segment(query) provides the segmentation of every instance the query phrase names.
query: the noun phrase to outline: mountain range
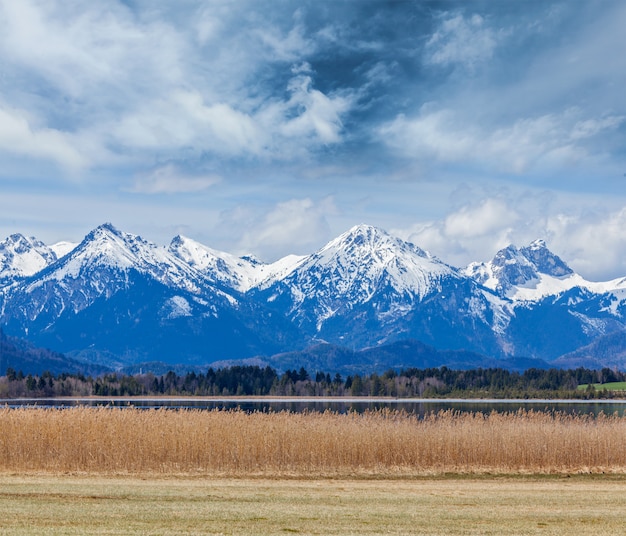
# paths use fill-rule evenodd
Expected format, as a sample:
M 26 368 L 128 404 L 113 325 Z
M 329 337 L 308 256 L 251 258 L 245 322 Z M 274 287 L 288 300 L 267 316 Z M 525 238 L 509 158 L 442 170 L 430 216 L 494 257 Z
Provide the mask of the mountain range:
M 80 244 L 61 243 L 50 246 L 17 233 L 0 242 L 0 326 L 8 336 L 18 337 L 82 363 L 116 370 L 154 361 L 166 365 L 203 366 L 213 363 L 234 363 L 252 360 L 282 368 L 297 364 L 312 367 L 313 355 L 333 355 L 327 364 L 335 370 L 412 366 L 417 363 L 520 367 L 519 363 L 550 366 L 607 366 L 623 368 L 626 363 L 626 277 L 604 282 L 588 282 L 538 240 L 522 248 L 511 245 L 499 251 L 491 261 L 474 263 L 462 268 L 453 267 L 415 245 L 368 225 L 357 225 L 308 256 L 289 256 L 269 265 L 249 256 L 241 257 L 218 251 L 183 236 L 176 236 L 168 246 L 160 246 L 106 224 L 91 231 Z

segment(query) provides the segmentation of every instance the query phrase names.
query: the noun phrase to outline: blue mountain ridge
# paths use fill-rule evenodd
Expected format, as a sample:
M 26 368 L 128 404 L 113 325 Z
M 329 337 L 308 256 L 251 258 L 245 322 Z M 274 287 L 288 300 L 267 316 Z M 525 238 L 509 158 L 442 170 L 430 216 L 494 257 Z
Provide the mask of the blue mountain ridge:
M 437 365 L 504 366 L 527 358 L 531 364 L 549 363 L 589 345 L 599 337 L 624 330 L 623 280 L 604 285 L 585 282 L 539 240 L 520 250 L 512 245 L 497 253 L 493 261 L 458 270 L 417 247 L 370 225 L 356 226 L 307 257 L 286 259 L 271 266 L 212 250 L 183 237 L 176 237 L 168 247 L 161 247 L 105 224 L 93 230 L 72 250 L 64 256 L 51 255 L 42 243 L 9 237 L 19 248 L 0 242 L 0 268 L 9 267 L 0 276 L 0 324 L 7 334 L 25 339 L 86 363 L 118 369 L 146 362 L 161 362 L 167 365 L 197 366 L 256 358 L 280 368 L 280 357 L 299 354 L 307 367 L 305 350 L 320 344 L 347 350 L 333 362 L 334 370 L 347 370 L 351 366 L 376 367 L 375 353 L 388 356 L 380 362 L 400 367 L 419 362 L 416 346 L 411 342 L 409 351 L 388 350 L 412 340 L 432 348 Z M 16 261 L 16 255 L 35 260 L 32 264 Z M 592 354 L 589 362 L 599 363 Z

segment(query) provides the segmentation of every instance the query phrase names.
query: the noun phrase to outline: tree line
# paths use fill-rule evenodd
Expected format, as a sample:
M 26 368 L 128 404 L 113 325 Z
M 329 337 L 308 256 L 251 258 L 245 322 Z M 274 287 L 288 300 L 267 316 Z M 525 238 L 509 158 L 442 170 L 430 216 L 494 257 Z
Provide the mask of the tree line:
M 247 366 L 235 366 L 221 369 L 209 368 L 206 373 L 190 372 L 182 376 L 171 371 L 160 376 L 151 373 L 129 375 L 114 373 L 94 377 L 81 374 L 53 374 L 47 371 L 40 375 L 24 374 L 9 367 L 0 379 L 0 398 L 84 396 L 220 396 L 365 396 L 445 398 L 576 398 L 587 399 L 616 397 L 617 393 L 601 388 L 578 389 L 578 385 L 626 381 L 626 373 L 606 368 L 599 370 L 580 368 L 570 370 L 552 369 L 529 369 L 523 372 L 513 372 L 499 368 L 456 370 L 445 367 L 422 369 L 389 370 L 381 374 L 349 375 L 345 378 L 337 373 L 333 375 L 319 371 L 311 375 L 304 367 L 297 370 L 288 370 L 281 374 L 271 367 Z

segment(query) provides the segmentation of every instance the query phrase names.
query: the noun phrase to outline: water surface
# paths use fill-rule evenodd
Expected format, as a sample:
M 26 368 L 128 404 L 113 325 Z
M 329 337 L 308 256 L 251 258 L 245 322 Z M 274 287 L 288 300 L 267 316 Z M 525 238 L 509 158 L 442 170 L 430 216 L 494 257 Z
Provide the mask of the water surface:
M 8 399 L 0 400 L 0 406 L 17 407 L 39 407 L 66 408 L 80 406 L 132 407 L 146 409 L 188 409 L 211 410 L 216 409 L 270 412 L 287 411 L 298 413 L 308 411 L 360 412 L 383 409 L 400 410 L 421 416 L 441 411 L 474 412 L 489 413 L 493 411 L 505 413 L 527 410 L 596 415 L 600 413 L 624 415 L 626 408 L 626 400 L 560 400 L 536 399 L 532 400 L 520 399 L 511 400 L 493 399 L 429 399 L 407 398 L 398 399 L 388 398 L 349 397 L 343 398 L 303 397 L 264 397 L 260 398 L 248 397 L 225 397 L 221 398 L 205 397 L 113 397 L 109 398 L 50 398 Z

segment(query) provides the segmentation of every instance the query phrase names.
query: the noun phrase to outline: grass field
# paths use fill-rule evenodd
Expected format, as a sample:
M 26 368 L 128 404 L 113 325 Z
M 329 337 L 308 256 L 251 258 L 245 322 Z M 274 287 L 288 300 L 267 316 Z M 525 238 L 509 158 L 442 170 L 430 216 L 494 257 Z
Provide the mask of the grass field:
M 610 382 L 606 383 L 599 383 L 591 384 L 595 390 L 600 390 L 600 391 L 604 389 L 608 391 L 626 391 L 626 382 Z M 581 384 L 576 388 L 583 391 L 588 388 L 589 384 Z
M 227 535 L 274 535 L 278 534 L 359 535 L 375 534 L 418 535 L 564 535 L 577 534 L 610 536 L 624 534 L 624 513 L 626 509 L 626 481 L 617 477 L 580 476 L 576 477 L 492 477 L 401 479 L 267 479 L 161 478 L 69 476 L 21 476 L 0 474 L 0 533 L 4 536 L 31 535 Z

